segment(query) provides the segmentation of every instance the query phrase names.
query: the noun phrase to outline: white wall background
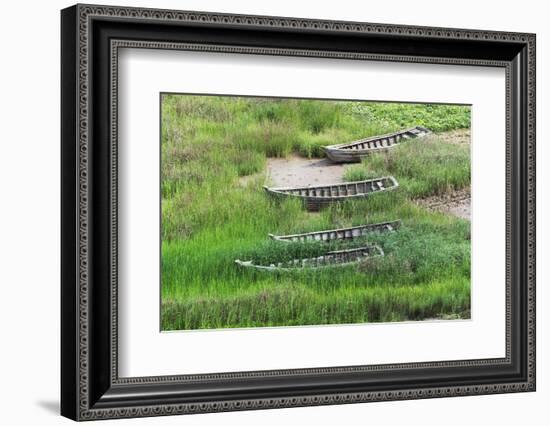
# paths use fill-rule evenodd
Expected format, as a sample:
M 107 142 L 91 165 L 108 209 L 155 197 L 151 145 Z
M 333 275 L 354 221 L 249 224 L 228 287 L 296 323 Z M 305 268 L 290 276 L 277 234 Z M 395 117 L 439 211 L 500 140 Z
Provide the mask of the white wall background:
M 59 10 L 73 3 L 65 1 L 52 0 L 47 2 L 29 1 L 11 2 L 2 6 L 0 86 L 0 325 L 0 417 L 5 425 L 32 424 L 49 425 L 70 423 L 58 416 L 59 392 L 59 165 Z M 466 425 L 488 422 L 501 425 L 546 424 L 550 398 L 550 293 L 546 287 L 550 274 L 549 226 L 543 220 L 550 215 L 550 202 L 546 188 L 550 183 L 550 169 L 544 165 L 550 160 L 549 131 L 544 129 L 545 119 L 550 113 L 548 82 L 550 71 L 550 34 L 544 2 L 535 0 L 513 1 L 485 1 L 463 0 L 456 2 L 395 0 L 384 2 L 285 0 L 263 2 L 248 0 L 129 0 L 112 1 L 104 0 L 102 4 L 109 4 L 239 13 L 436 26 L 533 32 L 537 33 L 538 141 L 537 154 L 538 178 L 538 389 L 536 393 L 379 403 L 147 419 L 108 421 L 101 424 L 138 424 L 238 425 L 349 424 Z

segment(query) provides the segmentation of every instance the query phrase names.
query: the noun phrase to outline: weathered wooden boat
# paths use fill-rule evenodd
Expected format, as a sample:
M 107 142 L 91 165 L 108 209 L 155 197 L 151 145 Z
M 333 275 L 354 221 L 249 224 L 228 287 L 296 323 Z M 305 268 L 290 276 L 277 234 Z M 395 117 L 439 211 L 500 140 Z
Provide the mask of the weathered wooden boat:
M 348 182 L 338 184 L 304 187 L 280 188 L 270 188 L 264 185 L 264 189 L 271 195 L 277 198 L 294 197 L 302 200 L 308 211 L 316 211 L 332 203 L 364 198 L 370 195 L 396 189 L 399 185 L 394 176 L 388 176 L 369 180 Z
M 399 220 L 394 221 L 356 226 L 352 227 L 321 231 L 317 231 L 306 233 L 286 235 L 280 236 L 269 234 L 269 237 L 276 241 L 291 242 L 303 242 L 312 241 L 327 242 L 347 240 L 363 237 L 375 232 L 391 232 L 400 227 L 401 223 L 402 222 Z
M 432 133 L 429 129 L 421 126 L 417 126 L 396 132 L 357 140 L 349 143 L 326 146 L 323 148 L 327 156 L 331 161 L 338 162 L 360 162 L 362 158 L 372 153 L 390 149 L 398 145 L 403 141 L 409 139 L 422 137 Z
M 275 272 L 282 271 L 280 272 L 319 268 L 338 267 L 348 266 L 362 261 L 366 259 L 384 255 L 383 249 L 376 245 L 372 245 L 359 248 L 346 250 L 330 251 L 323 255 L 318 257 L 295 259 L 288 261 L 273 263 L 266 265 L 262 265 L 256 264 L 252 261 L 242 261 L 238 259 L 234 261 L 238 265 L 245 268 L 253 268 L 258 270 Z

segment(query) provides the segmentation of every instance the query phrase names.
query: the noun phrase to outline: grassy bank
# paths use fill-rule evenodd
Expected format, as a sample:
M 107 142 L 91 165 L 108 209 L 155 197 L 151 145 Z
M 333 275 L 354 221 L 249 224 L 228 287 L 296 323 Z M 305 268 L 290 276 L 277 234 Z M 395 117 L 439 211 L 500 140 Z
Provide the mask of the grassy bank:
M 434 141 L 423 146 L 421 156 L 412 141 L 384 156 L 375 156 L 349 169 L 346 178 L 352 180 L 378 174 L 394 174 L 400 182 L 400 189 L 392 193 L 377 195 L 365 200 L 332 207 L 317 214 L 306 213 L 296 201 L 273 202 L 262 192 L 262 174 L 268 157 L 282 157 L 294 152 L 304 156 L 319 156 L 321 146 L 392 131 L 415 124 L 445 130 L 469 126 L 469 111 L 466 107 L 338 102 L 183 96 L 164 96 L 162 104 L 162 317 L 162 330 L 295 325 L 411 320 L 437 317 L 468 317 L 470 302 L 470 259 L 469 222 L 423 209 L 411 201 L 416 197 L 469 186 L 469 153 L 460 146 Z M 332 271 L 304 271 L 288 274 L 266 274 L 237 268 L 233 262 L 236 258 L 266 262 L 321 253 L 326 247 L 318 244 L 284 245 L 266 239 L 268 233 L 285 234 L 390 220 L 402 218 L 403 224 L 399 232 L 369 238 L 384 249 L 386 256 L 365 262 L 358 268 L 343 268 L 337 275 Z M 246 186 L 238 179 L 250 175 Z

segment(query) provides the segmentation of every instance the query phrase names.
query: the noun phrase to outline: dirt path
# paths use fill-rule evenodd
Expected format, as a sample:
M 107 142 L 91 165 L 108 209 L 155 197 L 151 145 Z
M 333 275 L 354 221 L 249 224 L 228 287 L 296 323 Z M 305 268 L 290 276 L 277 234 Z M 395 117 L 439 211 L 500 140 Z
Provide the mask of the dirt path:
M 458 129 L 454 130 L 445 132 L 437 134 L 438 139 L 448 143 L 459 144 L 470 144 L 471 136 L 470 129 Z
M 468 188 L 467 190 L 457 191 L 451 194 L 447 194 L 443 196 L 435 196 L 417 200 L 416 203 L 431 210 L 450 214 L 467 220 L 471 220 L 471 202 L 470 191 Z
M 296 155 L 292 155 L 287 158 L 276 158 L 268 159 L 267 170 L 269 184 L 276 187 L 305 186 L 310 186 L 342 182 L 345 169 L 345 165 L 333 163 L 325 158 L 321 159 L 317 158 L 311 159 L 300 157 Z

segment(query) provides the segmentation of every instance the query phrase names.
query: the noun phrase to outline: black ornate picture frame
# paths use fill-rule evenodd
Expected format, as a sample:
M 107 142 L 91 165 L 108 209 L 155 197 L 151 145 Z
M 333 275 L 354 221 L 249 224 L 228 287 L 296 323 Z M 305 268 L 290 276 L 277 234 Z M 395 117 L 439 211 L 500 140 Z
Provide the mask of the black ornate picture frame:
M 531 391 L 535 391 L 535 35 L 518 33 L 221 14 L 89 5 L 76 5 L 61 12 L 62 92 L 61 152 L 62 168 L 62 267 L 61 300 L 62 339 L 61 414 L 75 420 L 84 420 L 257 409 Z M 153 377 L 120 378 L 118 374 L 117 279 L 117 67 L 118 49 L 122 47 L 210 51 L 231 53 L 463 65 L 482 65 L 506 69 L 506 354 L 505 358 L 365 366 L 329 366 L 321 368 Z

